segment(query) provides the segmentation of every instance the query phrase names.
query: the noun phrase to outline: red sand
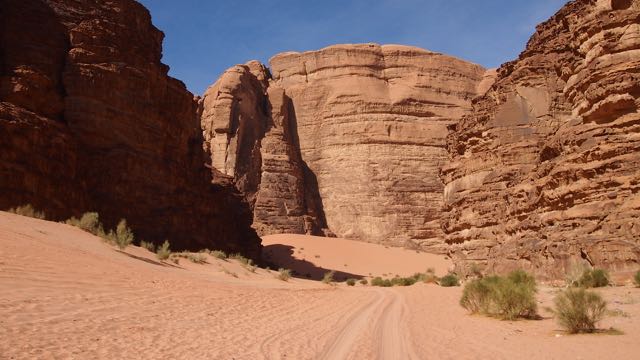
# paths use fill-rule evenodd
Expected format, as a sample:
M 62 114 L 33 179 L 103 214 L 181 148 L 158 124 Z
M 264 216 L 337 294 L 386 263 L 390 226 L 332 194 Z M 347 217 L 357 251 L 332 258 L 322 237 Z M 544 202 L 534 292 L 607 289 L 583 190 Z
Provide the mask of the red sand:
M 570 336 L 563 334 L 548 313 L 542 311 L 543 320 L 510 322 L 469 315 L 458 304 L 462 288 L 445 288 L 424 284 L 401 288 L 378 288 L 367 286 L 326 285 L 317 281 L 294 279 L 285 282 L 275 279 L 275 273 L 260 269 L 253 273 L 234 260 L 225 261 L 207 257 L 208 264 L 198 265 L 181 258 L 179 265 L 158 262 L 153 253 L 133 246 L 122 252 L 91 235 L 70 226 L 28 218 L 0 212 L 0 359 L 62 358 L 81 359 L 415 359 L 433 358 L 478 359 L 536 358 L 631 359 L 640 355 L 640 289 L 625 287 L 598 290 L 621 315 L 609 317 L 600 325 L 624 331 L 624 335 L 601 334 Z M 316 244 L 327 239 L 285 236 L 267 239 L 266 243 L 293 246 L 296 259 L 298 251 L 317 268 L 347 264 L 346 270 L 358 274 L 408 274 L 430 266 L 444 272 L 447 262 L 443 259 L 407 261 L 408 251 L 401 249 L 373 249 L 370 244 L 331 240 L 325 244 Z M 548 306 L 556 289 L 543 287 L 539 296 L 541 309 Z M 380 257 L 389 263 L 368 261 Z

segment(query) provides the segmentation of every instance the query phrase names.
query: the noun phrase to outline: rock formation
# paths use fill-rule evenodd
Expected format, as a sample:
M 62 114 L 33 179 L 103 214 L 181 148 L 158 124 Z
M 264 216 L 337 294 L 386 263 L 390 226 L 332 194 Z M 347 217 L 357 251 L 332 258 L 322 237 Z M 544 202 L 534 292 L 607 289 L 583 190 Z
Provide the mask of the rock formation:
M 640 116 L 638 112 L 640 89 L 640 4 L 636 1 L 582 0 L 569 3 L 548 21 L 540 25 L 518 60 L 503 65 L 498 71 L 497 80 L 486 95 L 474 101 L 473 113 L 451 127 L 448 146 L 452 161 L 443 167 L 445 210 L 442 223 L 450 249 L 460 271 L 464 272 L 474 262 L 491 271 L 503 271 L 517 267 L 529 269 L 548 277 L 561 277 L 573 261 L 579 260 L 616 271 L 633 270 L 640 260 Z
M 234 177 L 238 188 L 250 198 L 255 197 L 255 221 L 274 231 L 301 232 L 305 217 L 309 227 L 321 228 L 326 226 L 338 236 L 399 245 L 415 242 L 414 247 L 442 244 L 439 220 L 443 187 L 439 177 L 439 168 L 447 157 L 446 146 L 447 127 L 471 109 L 471 99 L 487 84 L 483 67 L 440 54 L 406 46 L 364 44 L 333 46 L 318 51 L 279 54 L 270 60 L 273 77 L 256 62 L 231 68 L 207 92 L 204 98 L 203 127 L 210 146 L 214 167 Z M 274 124 L 274 129 L 280 129 L 277 119 L 285 119 L 284 134 L 263 131 Z M 262 175 L 256 179 L 251 173 L 257 168 L 263 158 Z
M 262 234 L 285 232 L 331 235 L 450 253 L 461 274 L 478 265 L 488 272 L 524 268 L 550 278 L 560 278 L 574 260 L 622 272 L 636 268 L 640 258 L 640 3 L 632 0 L 574 0 L 539 27 L 518 59 L 492 70 L 438 53 L 405 46 L 368 44 L 331 46 L 317 51 L 278 54 L 270 60 L 270 69 L 255 61 L 232 67 L 200 98 L 194 99 L 181 82 L 167 76 L 167 67 L 160 62 L 162 33 L 152 26 L 148 12 L 135 1 L 1 0 L 0 67 L 0 209 L 30 202 L 56 220 L 96 209 L 110 227 L 124 216 L 140 237 L 159 242 L 167 238 L 180 248 L 212 247 L 257 256 L 261 247 L 250 222 Z
M 160 62 L 163 34 L 152 25 L 148 11 L 136 1 L 120 0 L 105 2 L 58 0 L 1 0 L 0 42 L 2 71 L 0 82 L 0 209 L 30 203 L 46 212 L 51 219 L 62 219 L 88 211 L 98 211 L 106 226 L 112 226 L 121 218 L 126 218 L 138 237 L 159 243 L 168 238 L 174 248 L 218 248 L 258 257 L 260 249 L 259 240 L 250 226 L 251 216 L 247 205 L 233 187 L 211 184 L 211 172 L 204 166 L 209 157 L 202 150 L 203 141 L 197 110 L 197 102 L 181 82 L 167 76 L 168 67 Z

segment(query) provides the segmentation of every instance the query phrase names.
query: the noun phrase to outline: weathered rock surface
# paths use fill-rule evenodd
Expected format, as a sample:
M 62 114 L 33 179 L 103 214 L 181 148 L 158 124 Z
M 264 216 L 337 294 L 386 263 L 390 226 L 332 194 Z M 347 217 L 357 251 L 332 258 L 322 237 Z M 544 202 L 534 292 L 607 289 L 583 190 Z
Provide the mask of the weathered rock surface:
M 205 149 L 210 153 L 213 170 L 219 180 L 229 184 L 234 184 L 252 206 L 254 213 L 254 226 L 260 234 L 281 233 L 300 233 L 323 234 L 324 221 L 312 195 L 318 193 L 312 179 L 305 179 L 305 165 L 301 160 L 291 102 L 284 90 L 276 85 L 269 86 L 270 73 L 262 64 L 253 61 L 243 65 L 237 65 L 226 71 L 216 83 L 207 90 L 201 102 L 201 121 L 205 142 Z
M 569 3 L 548 21 L 540 25 L 518 60 L 505 64 L 499 69 L 495 85 L 482 97 L 474 101 L 473 113 L 451 128 L 448 146 L 452 161 L 443 167 L 445 210 L 442 223 L 450 249 L 460 271 L 466 271 L 472 263 L 479 263 L 489 271 L 503 271 L 517 267 L 533 270 L 541 276 L 562 277 L 570 263 L 581 260 L 616 271 L 634 270 L 640 261 L 640 116 L 640 3 L 636 1 L 580 0 Z
M 126 218 L 138 236 L 149 241 L 161 242 L 168 238 L 175 248 L 209 247 L 241 252 L 254 257 L 259 255 L 259 240 L 250 226 L 251 218 L 248 206 L 232 186 L 212 185 L 210 172 L 205 166 L 208 157 L 203 151 L 196 101 L 181 82 L 167 76 L 168 67 L 160 63 L 163 34 L 152 25 L 148 11 L 139 3 L 129 0 L 103 2 L 2 0 L 0 45 L 2 70 L 0 87 L 0 209 L 30 203 L 46 212 L 51 218 L 61 219 L 87 211 L 98 211 L 107 226 L 112 226 L 121 218 Z
M 332 46 L 318 51 L 279 54 L 270 60 L 273 77 L 267 82 L 259 81 L 247 65 L 230 68 L 204 97 L 203 127 L 210 144 L 214 167 L 233 176 L 239 189 L 251 198 L 257 191 L 255 222 L 265 224 L 266 232 L 301 232 L 326 226 L 338 236 L 401 245 L 410 241 L 425 246 L 442 244 L 439 220 L 443 186 L 439 177 L 439 168 L 447 157 L 446 144 L 447 127 L 471 109 L 471 99 L 491 81 L 482 67 L 440 54 L 406 46 L 363 44 Z M 259 164 L 262 156 L 262 176 L 258 179 L 252 178 L 250 189 L 246 190 L 246 175 Z M 270 129 L 265 135 L 255 137 L 251 131 Z M 259 70 L 260 78 L 269 78 L 269 73 Z M 242 165 L 247 161 L 254 161 L 254 166 Z M 244 138 L 244 146 L 237 148 Z M 239 156 L 243 152 L 252 156 Z

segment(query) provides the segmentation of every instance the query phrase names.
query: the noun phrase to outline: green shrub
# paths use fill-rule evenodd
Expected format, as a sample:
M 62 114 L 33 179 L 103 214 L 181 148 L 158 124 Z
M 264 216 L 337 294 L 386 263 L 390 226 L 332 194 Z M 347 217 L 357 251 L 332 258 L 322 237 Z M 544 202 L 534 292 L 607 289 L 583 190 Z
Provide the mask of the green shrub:
M 454 274 L 448 274 L 441 278 L 440 277 L 439 285 L 443 287 L 451 287 L 458 286 L 460 285 L 458 277 Z
M 277 279 L 284 281 L 288 281 L 291 277 L 291 270 L 282 268 L 281 267 L 278 271 Z
M 460 301 L 461 306 L 473 313 L 482 313 L 489 316 L 494 316 L 502 319 L 529 318 L 536 316 L 537 306 L 535 295 L 537 291 L 535 280 L 532 276 L 521 270 L 516 270 L 505 277 L 493 276 L 472 280 L 466 284 Z
M 31 204 L 27 204 L 25 205 L 24 205 L 9 209 L 8 212 L 23 216 L 25 216 L 40 219 L 45 219 L 45 215 L 44 212 L 39 211 L 35 210 Z
M 326 272 L 323 277 L 322 282 L 326 284 L 330 284 L 334 282 L 334 276 L 335 272 L 333 271 L 328 271 L 330 272 Z
M 366 285 L 368 284 L 368 280 L 364 278 L 359 281 L 361 283 L 359 284 Z
M 601 269 L 586 269 L 582 274 L 580 278 L 576 281 L 574 285 L 585 288 L 590 288 L 603 287 L 609 285 L 609 278 L 608 274 L 605 270 Z
M 153 243 L 142 240 L 140 243 L 140 247 L 144 248 L 151 252 L 155 252 L 155 246 Z
M 356 282 L 356 280 L 352 278 L 346 280 L 346 284 L 349 286 L 355 286 Z
M 372 286 L 388 287 L 392 286 L 391 281 L 388 279 L 383 279 L 380 277 L 376 277 L 370 281 Z
M 460 305 L 472 313 L 488 313 L 490 308 L 492 285 L 486 279 L 476 279 L 471 281 L 465 285 L 462 296 L 460 300 Z
M 163 244 L 157 249 L 156 254 L 158 259 L 161 260 L 167 260 L 170 256 L 171 254 L 169 241 L 165 240 Z
M 215 258 L 223 260 L 226 260 L 228 256 L 227 255 L 225 252 L 218 250 L 214 250 L 209 253 Z
M 121 219 L 116 228 L 116 243 L 118 247 L 122 250 L 124 249 L 132 243 L 134 239 L 134 236 L 130 228 L 128 227 L 125 219 Z
M 636 272 L 634 276 L 634 282 L 637 287 L 640 287 L 640 270 Z
M 555 307 L 554 312 L 560 325 L 570 333 L 593 332 L 596 328 L 596 324 L 603 318 L 606 311 L 606 303 L 599 294 L 580 288 L 578 289 L 568 289 L 559 294 L 554 300 Z
M 407 277 L 405 278 L 397 276 L 391 279 L 391 282 L 392 286 L 410 286 L 416 283 L 417 279 L 415 274 L 414 277 Z M 417 278 L 418 277 L 422 274 L 417 274 Z

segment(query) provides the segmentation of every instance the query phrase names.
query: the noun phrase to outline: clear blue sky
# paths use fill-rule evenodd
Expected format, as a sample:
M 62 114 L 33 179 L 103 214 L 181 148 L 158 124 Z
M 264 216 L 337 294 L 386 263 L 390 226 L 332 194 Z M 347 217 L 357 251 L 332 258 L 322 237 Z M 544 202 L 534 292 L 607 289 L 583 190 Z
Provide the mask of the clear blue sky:
M 267 64 L 269 58 L 280 52 L 313 50 L 337 43 L 374 43 L 411 45 L 448 54 L 489 67 L 496 67 L 506 61 L 516 58 L 535 29 L 535 25 L 547 19 L 568 1 L 564 0 L 318 0 L 138 0 L 150 10 L 154 25 L 165 33 L 163 62 L 171 67 L 170 75 L 185 82 L 190 91 L 200 95 L 228 67 L 255 59 Z

